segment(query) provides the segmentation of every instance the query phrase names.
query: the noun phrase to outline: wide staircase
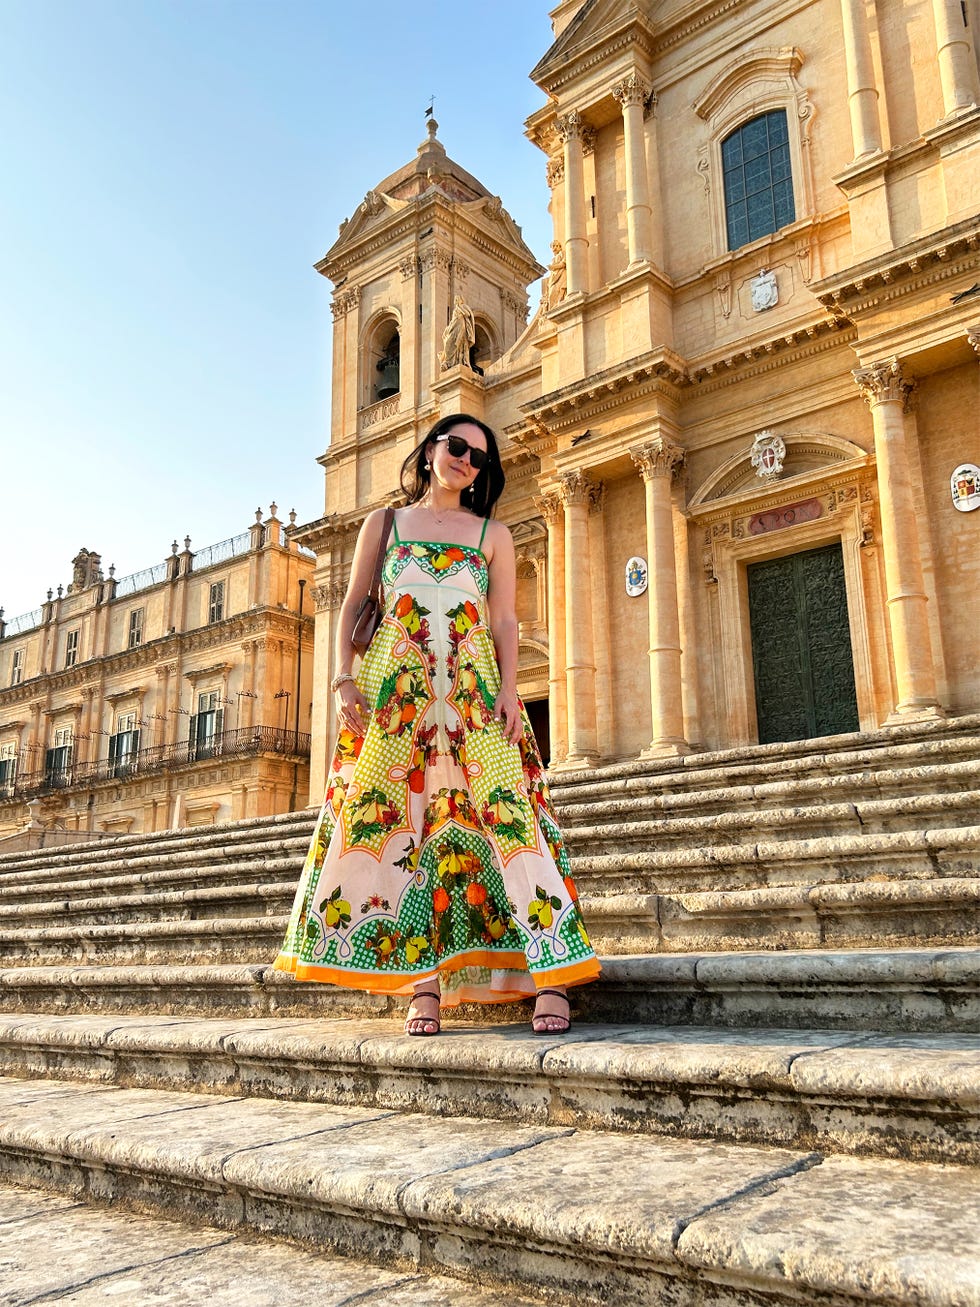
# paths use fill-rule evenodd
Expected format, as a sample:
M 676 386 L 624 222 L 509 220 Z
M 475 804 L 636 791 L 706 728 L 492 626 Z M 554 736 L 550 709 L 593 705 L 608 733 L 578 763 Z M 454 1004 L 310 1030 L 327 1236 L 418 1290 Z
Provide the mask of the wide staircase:
M 311 813 L 0 857 L 0 1178 L 0 1228 L 17 1254 L 2 1264 L 11 1305 L 52 1299 L 82 1306 L 125 1290 L 131 1302 L 236 1302 L 281 1302 L 283 1287 L 315 1286 L 321 1303 L 378 1302 L 516 1307 L 534 1301 L 715 1307 L 796 1304 L 980 1307 L 980 718 L 561 774 L 552 779 L 590 931 L 604 960 L 601 981 L 574 992 L 576 1024 L 567 1036 L 532 1037 L 525 1007 L 462 1010 L 437 1039 L 401 1035 L 402 1002 L 294 982 L 271 969 L 313 823 Z M 60 1240 L 60 1260 L 41 1256 Z

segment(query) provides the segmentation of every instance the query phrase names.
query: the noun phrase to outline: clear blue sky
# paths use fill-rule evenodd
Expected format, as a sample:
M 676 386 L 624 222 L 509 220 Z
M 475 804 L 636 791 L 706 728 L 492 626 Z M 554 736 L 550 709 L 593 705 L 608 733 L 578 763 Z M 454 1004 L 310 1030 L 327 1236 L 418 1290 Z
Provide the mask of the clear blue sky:
M 0 602 L 9 618 L 40 605 L 48 587 L 71 581 L 70 560 L 81 546 L 95 550 L 123 576 L 165 558 L 172 539 L 190 535 L 195 549 L 239 533 L 273 500 L 305 521 L 323 514 L 323 474 L 314 461 L 329 438 L 330 284 L 311 269 L 370 187 L 410 158 L 425 135 L 423 113 L 433 92 L 440 137 L 451 156 L 502 197 L 539 261 L 547 262 L 551 235 L 544 158 L 523 136 L 523 120 L 544 101 L 526 75 L 551 42 L 547 0 L 494 0 L 493 4 L 250 0 L 0 0 L 0 473 L 5 531 L 0 564 Z

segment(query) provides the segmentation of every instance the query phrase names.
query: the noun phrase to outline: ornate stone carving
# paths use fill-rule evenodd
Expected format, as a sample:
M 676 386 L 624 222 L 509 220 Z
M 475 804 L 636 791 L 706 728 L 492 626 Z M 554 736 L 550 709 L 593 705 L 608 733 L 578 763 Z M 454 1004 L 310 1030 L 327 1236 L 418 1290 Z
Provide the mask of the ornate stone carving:
M 563 143 L 577 137 L 581 138 L 583 126 L 581 115 L 575 110 L 560 116 L 556 120 L 556 130 Z
M 385 209 L 385 202 L 382 196 L 376 191 L 370 190 L 366 194 L 365 198 L 360 207 L 361 211 L 371 216 L 375 216 Z
M 565 299 L 567 288 L 566 264 L 564 248 L 561 242 L 556 240 L 551 243 L 553 260 L 549 267 L 546 295 L 546 303 L 549 310 L 554 308 Z
M 871 406 L 884 401 L 901 402 L 906 409 L 915 386 L 915 382 L 904 378 L 901 365 L 897 357 L 892 359 L 874 363 L 868 368 L 852 370 L 852 374 L 866 402 Z
M 331 305 L 331 311 L 335 319 L 344 316 L 358 305 L 360 300 L 360 287 L 354 286 L 335 293 L 334 299 Z
M 551 492 L 535 499 L 535 505 L 539 510 L 547 523 L 552 526 L 558 523 L 561 519 L 563 511 L 563 500 L 557 492 Z
M 629 450 L 631 458 L 645 480 L 655 477 L 672 477 L 676 468 L 683 462 L 685 455 L 681 448 L 664 437 L 656 437 L 651 441 Z
M 552 189 L 563 181 L 564 177 L 564 160 L 561 154 L 548 159 L 546 167 L 546 178 L 548 186 Z
M 452 256 L 447 250 L 439 249 L 429 249 L 420 256 L 420 264 L 423 271 L 429 271 L 435 268 L 446 272 L 450 271 L 452 264 Z
M 458 257 L 452 258 L 452 270 L 458 281 L 465 281 L 468 277 L 471 271 L 471 267 Z
M 558 492 L 564 504 L 568 506 L 578 505 L 591 506 L 592 495 L 595 487 L 585 471 L 580 469 L 559 474 Z
M 757 476 L 767 483 L 775 480 L 782 474 L 786 448 L 784 440 L 770 430 L 765 430 L 758 433 L 754 438 L 750 453 L 752 466 L 756 469 Z
M 969 328 L 967 332 L 967 338 L 969 343 L 975 352 L 980 356 L 980 323 Z
M 613 97 L 620 103 L 623 108 L 639 104 L 645 106 L 651 94 L 651 88 L 647 85 L 634 72 L 616 84 L 612 90 Z
M 583 154 L 588 155 L 594 152 L 597 134 L 596 129 L 588 126 L 583 126 L 581 133 L 582 141 Z
M 589 509 L 590 513 L 596 513 L 601 512 L 603 506 L 605 485 L 603 482 L 591 484 L 589 492 Z
M 418 256 L 410 255 L 402 259 L 399 264 L 399 269 L 402 275 L 403 280 L 408 280 L 413 278 L 418 275 L 421 270 L 421 263 Z

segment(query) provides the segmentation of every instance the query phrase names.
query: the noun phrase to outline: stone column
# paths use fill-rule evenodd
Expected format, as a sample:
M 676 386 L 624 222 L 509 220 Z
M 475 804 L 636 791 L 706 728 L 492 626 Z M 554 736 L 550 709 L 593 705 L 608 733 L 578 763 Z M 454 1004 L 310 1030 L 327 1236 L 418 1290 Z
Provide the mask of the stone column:
M 557 129 L 563 141 L 565 198 L 564 208 L 566 276 L 567 295 L 585 292 L 588 282 L 587 262 L 588 242 L 586 227 L 584 171 L 584 159 L 582 137 L 583 124 L 579 112 L 573 111 L 557 119 Z
M 920 548 L 903 416 L 905 405 L 914 383 L 904 380 L 898 358 L 853 371 L 853 375 L 872 413 L 887 607 L 898 700 L 891 720 L 907 719 L 909 714 L 939 716 L 938 703 L 927 616 Z
M 881 151 L 881 140 L 878 101 L 879 97 L 874 78 L 874 71 L 865 0 L 841 0 L 849 110 L 855 160 Z
M 631 267 L 651 261 L 652 255 L 651 227 L 652 223 L 645 140 L 644 111 L 651 90 L 633 73 L 613 87 L 613 96 L 621 104 L 624 123 L 624 143 L 626 174 L 626 210 L 629 259 Z
M 652 737 L 649 754 L 655 756 L 676 755 L 688 752 L 689 746 L 684 736 L 680 636 L 671 485 L 675 468 L 683 461 L 683 451 L 667 438 L 659 437 L 629 451 L 644 479 L 646 499 L 646 529 L 649 577 L 648 602 Z
M 541 497 L 538 503 L 547 525 L 547 592 L 546 623 L 548 631 L 550 727 L 552 764 L 564 761 L 568 752 L 565 619 L 565 550 L 563 504 L 560 495 L 553 493 Z
M 977 101 L 977 75 L 967 27 L 960 0 L 933 0 L 939 68 L 946 117 L 974 107 Z
M 596 673 L 591 611 L 592 593 L 588 522 L 592 484 L 586 473 L 580 470 L 560 474 L 559 493 L 564 504 L 565 541 L 564 574 L 566 677 L 568 740 L 567 763 L 591 766 L 597 760 Z

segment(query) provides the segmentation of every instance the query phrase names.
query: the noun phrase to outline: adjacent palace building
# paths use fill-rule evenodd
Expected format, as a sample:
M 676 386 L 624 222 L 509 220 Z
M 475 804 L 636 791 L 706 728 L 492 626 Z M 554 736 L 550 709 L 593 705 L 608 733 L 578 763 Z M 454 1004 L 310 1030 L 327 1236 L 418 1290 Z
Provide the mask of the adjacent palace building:
M 239 691 L 257 694 L 241 724 L 277 729 L 275 695 L 290 687 L 298 632 L 293 589 L 312 550 L 308 606 L 315 614 L 309 800 L 320 801 L 332 716 L 333 634 L 358 528 L 370 508 L 398 501 L 397 468 L 437 415 L 464 410 L 500 432 L 509 484 L 499 511 L 515 532 L 519 566 L 520 685 L 554 768 L 822 736 L 980 710 L 976 599 L 980 584 L 980 346 L 980 123 L 976 0 L 565 0 L 552 11 L 554 42 L 531 73 L 545 100 L 526 127 L 548 173 L 554 234 L 549 267 L 539 266 L 501 200 L 446 154 L 433 121 L 415 158 L 368 192 L 316 269 L 333 284 L 332 414 L 323 517 L 278 538 L 274 532 L 225 564 L 190 568 L 188 551 L 145 596 L 155 647 L 133 652 L 128 624 L 144 600 L 95 581 L 45 606 L 36 629 L 0 640 L 0 746 L 34 775 L 56 763 L 66 730 L 88 737 L 88 762 L 111 772 L 132 719 L 167 718 L 153 744 L 186 748 L 180 771 L 123 785 L 107 774 L 63 801 L 103 812 L 103 791 L 145 828 L 172 820 L 178 790 L 219 820 L 283 802 L 292 783 L 287 754 L 193 760 L 209 693 L 229 709 Z M 472 323 L 469 365 L 443 367 L 443 335 L 454 313 Z M 218 576 L 250 593 L 214 623 L 208 597 Z M 71 629 L 79 651 L 67 664 Z

